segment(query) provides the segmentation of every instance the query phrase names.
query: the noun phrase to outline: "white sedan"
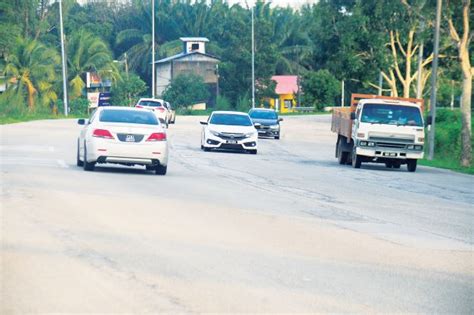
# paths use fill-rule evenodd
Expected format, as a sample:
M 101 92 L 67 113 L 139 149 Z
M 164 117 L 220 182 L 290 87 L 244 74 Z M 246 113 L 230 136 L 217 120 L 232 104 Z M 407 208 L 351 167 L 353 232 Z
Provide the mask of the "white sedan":
M 258 137 L 258 133 L 248 114 L 239 112 L 225 111 L 213 111 L 209 117 L 208 121 L 202 121 L 201 124 L 203 125 L 201 137 L 201 149 L 208 151 L 212 149 L 235 150 L 241 150 L 246 151 L 252 154 L 257 154 Z
M 142 108 L 151 111 L 157 116 L 161 123 L 163 123 L 166 127 L 167 128 L 170 121 L 169 120 L 170 112 L 165 104 L 165 101 L 161 99 L 147 98 L 141 98 L 134 107 L 138 108 Z
M 166 131 L 152 112 L 142 109 L 124 107 L 108 106 L 98 108 L 91 116 L 89 120 L 79 119 L 77 124 L 84 125 L 77 142 L 77 165 L 82 167 L 87 171 L 92 171 L 97 163 L 112 163 L 130 166 L 137 165 L 145 165 L 147 170 L 153 170 L 159 175 L 165 175 L 167 171 L 168 157 L 168 145 Z

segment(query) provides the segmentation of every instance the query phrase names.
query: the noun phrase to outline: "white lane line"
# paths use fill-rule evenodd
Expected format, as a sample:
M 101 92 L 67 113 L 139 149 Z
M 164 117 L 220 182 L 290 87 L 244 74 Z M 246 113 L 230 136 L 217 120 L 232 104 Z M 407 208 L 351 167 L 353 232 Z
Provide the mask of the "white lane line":
M 0 151 L 11 151 L 32 152 L 55 152 L 55 147 L 53 146 L 32 145 L 0 145 Z
M 63 168 L 69 168 L 69 165 L 63 160 L 57 159 L 59 160 L 56 160 L 59 166 Z
M 58 159 L 48 159 L 36 158 L 14 157 L 0 157 L 0 165 L 5 166 L 13 166 L 17 165 L 22 166 L 45 166 L 54 167 L 69 168 L 69 166 L 64 160 Z

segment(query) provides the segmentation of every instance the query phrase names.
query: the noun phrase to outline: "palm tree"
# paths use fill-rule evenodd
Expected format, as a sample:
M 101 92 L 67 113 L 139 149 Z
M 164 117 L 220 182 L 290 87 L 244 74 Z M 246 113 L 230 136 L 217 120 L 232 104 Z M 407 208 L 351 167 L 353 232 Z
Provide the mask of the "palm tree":
M 83 29 L 82 29 L 72 35 L 67 44 L 68 58 L 68 69 L 69 85 L 71 89 L 70 94 L 71 99 L 81 96 L 82 91 L 86 84 L 83 79 L 86 72 L 96 72 L 104 78 L 119 79 L 118 68 L 113 64 L 112 53 L 104 42 L 98 37 L 90 33 Z
M 22 38 L 18 38 L 11 52 L 5 58 L 6 63 L 4 71 L 8 81 L 13 83 L 12 88 L 16 90 L 18 94 L 23 96 L 26 91 L 27 101 L 29 110 L 34 110 L 36 98 L 38 95 L 42 97 L 43 102 L 47 104 L 51 101 L 55 101 L 57 96 L 53 89 L 53 83 L 56 77 L 55 67 L 59 64 L 60 60 L 58 53 L 54 50 L 49 48 L 34 40 Z

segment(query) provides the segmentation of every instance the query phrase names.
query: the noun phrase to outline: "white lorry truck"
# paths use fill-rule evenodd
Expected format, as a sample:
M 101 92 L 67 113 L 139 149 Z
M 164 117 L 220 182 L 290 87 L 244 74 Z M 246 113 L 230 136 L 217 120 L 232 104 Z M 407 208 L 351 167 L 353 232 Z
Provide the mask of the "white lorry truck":
M 367 162 L 384 163 L 389 168 L 398 168 L 405 163 L 409 172 L 416 172 L 417 160 L 423 158 L 424 152 L 424 141 L 423 100 L 419 99 L 391 97 L 365 94 L 352 94 L 350 107 L 335 108 L 333 112 L 331 129 L 338 134 L 336 145 L 336 157 L 340 164 L 351 164 L 355 168 L 360 168 L 362 163 Z

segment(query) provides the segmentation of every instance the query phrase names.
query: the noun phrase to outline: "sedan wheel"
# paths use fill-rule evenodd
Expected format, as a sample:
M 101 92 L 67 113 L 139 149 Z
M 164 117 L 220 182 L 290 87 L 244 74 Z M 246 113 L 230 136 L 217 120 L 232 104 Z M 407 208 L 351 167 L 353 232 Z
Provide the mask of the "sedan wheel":
M 95 167 L 95 163 L 93 162 L 88 162 L 87 159 L 87 149 L 85 143 L 84 145 L 84 156 L 83 167 L 85 171 L 93 171 Z
M 80 160 L 80 151 L 79 140 L 78 138 L 77 149 L 77 154 L 76 165 L 80 167 L 83 167 L 83 163 L 84 165 L 83 161 Z
M 158 175 L 166 175 L 167 171 L 167 166 L 164 166 L 160 164 L 155 167 L 155 174 Z

